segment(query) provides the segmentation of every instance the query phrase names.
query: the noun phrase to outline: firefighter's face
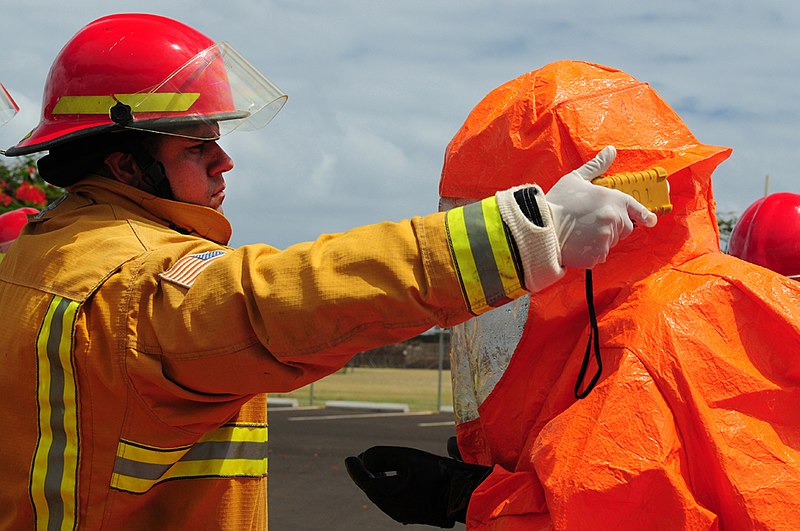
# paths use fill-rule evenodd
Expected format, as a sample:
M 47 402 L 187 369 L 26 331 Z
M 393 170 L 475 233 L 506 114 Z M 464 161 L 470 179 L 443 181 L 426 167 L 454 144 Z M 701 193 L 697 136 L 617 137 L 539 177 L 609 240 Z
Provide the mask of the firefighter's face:
M 163 163 L 175 200 L 209 207 L 221 212 L 225 194 L 225 181 L 223 174 L 233 168 L 233 161 L 215 140 L 200 140 L 178 136 L 165 135 L 158 140 L 153 157 Z

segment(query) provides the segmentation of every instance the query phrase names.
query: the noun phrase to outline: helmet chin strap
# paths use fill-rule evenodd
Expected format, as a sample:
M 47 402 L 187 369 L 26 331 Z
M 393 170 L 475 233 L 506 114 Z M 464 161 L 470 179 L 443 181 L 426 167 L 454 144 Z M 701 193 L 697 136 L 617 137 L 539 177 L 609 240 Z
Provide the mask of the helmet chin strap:
M 144 183 L 148 185 L 156 196 L 174 201 L 174 197 L 163 164 L 157 160 L 138 142 L 131 142 L 129 149 L 131 154 L 142 172 Z M 130 106 L 119 101 L 109 110 L 110 118 L 114 122 L 122 127 L 127 127 L 133 120 L 132 110 Z
M 174 200 L 174 196 L 169 183 L 163 164 L 152 156 L 144 147 L 137 143 L 131 146 L 131 153 L 142 172 L 143 176 L 143 181 L 150 187 L 155 195 L 164 199 Z

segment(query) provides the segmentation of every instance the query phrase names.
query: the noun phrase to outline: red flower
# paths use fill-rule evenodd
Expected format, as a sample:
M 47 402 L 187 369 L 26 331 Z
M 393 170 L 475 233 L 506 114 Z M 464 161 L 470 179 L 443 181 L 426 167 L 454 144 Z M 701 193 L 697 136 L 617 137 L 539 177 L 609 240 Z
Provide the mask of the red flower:
M 20 200 L 25 202 L 32 203 L 43 206 L 46 202 L 46 198 L 45 194 L 42 190 L 28 182 L 23 182 L 15 192 L 15 197 Z
M 0 206 L 7 206 L 12 202 L 12 198 L 2 192 L 0 192 Z

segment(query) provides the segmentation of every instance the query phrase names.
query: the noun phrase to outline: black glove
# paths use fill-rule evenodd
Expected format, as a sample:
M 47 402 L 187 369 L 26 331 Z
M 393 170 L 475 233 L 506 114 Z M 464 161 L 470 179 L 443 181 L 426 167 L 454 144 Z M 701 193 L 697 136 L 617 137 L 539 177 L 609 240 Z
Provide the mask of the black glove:
M 454 459 L 458 461 L 463 461 L 458 444 L 456 436 L 451 436 L 447 441 L 447 451 L 449 456 Z
M 404 524 L 425 524 L 451 529 L 456 521 L 465 522 L 468 503 L 473 491 L 490 472 L 492 467 L 470 464 L 411 448 L 386 446 L 375 446 L 356 457 L 352 456 L 345 459 L 345 464 L 350 477 L 372 502 L 393 519 Z

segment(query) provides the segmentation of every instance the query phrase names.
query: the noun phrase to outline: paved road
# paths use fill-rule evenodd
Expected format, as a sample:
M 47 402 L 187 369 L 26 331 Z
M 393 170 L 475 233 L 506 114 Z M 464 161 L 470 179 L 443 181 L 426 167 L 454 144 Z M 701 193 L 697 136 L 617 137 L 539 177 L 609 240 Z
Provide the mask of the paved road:
M 451 414 L 378 413 L 361 410 L 327 408 L 323 409 L 279 408 L 270 406 L 269 415 L 269 526 L 272 531 L 316 530 L 346 531 L 401 530 L 408 531 L 437 529 L 429 526 L 403 525 L 395 522 L 374 506 L 349 478 L 344 466 L 344 458 L 376 445 L 393 445 L 414 447 L 446 456 L 446 440 L 455 433 Z M 463 524 L 457 524 L 455 530 L 464 529 Z

